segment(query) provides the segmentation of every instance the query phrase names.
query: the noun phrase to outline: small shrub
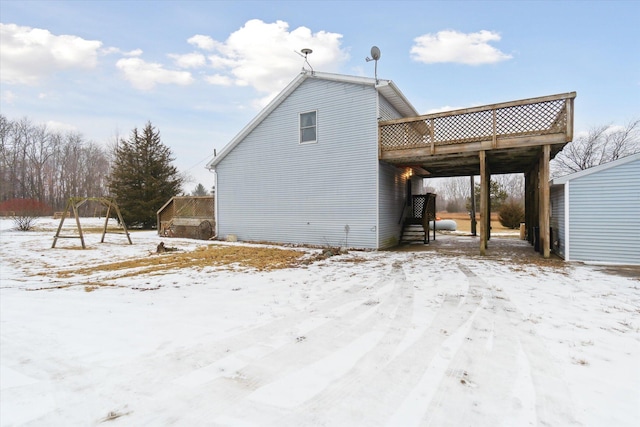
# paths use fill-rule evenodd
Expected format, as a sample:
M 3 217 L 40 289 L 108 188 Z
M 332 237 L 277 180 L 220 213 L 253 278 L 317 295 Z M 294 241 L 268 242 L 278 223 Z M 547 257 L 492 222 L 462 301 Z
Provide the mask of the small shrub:
M 512 229 L 517 229 L 524 220 L 524 209 L 520 203 L 511 200 L 503 204 L 499 211 L 499 220 L 502 226 Z
M 15 229 L 21 231 L 29 231 L 35 226 L 38 217 L 51 214 L 52 210 L 51 207 L 44 203 L 34 199 L 27 199 L 15 198 L 0 203 L 0 212 L 10 213 L 9 214 L 13 221 Z
M 29 231 L 35 226 L 37 221 L 37 217 L 29 214 L 20 214 L 12 217 L 13 222 L 14 224 L 14 228 L 19 231 Z

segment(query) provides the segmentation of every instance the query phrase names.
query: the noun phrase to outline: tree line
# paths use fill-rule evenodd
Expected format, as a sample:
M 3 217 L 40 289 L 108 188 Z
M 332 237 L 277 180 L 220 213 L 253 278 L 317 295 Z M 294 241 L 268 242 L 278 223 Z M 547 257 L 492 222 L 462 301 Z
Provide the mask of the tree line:
M 110 171 L 110 155 L 104 148 L 97 144 L 87 140 L 79 132 L 63 132 L 52 130 L 41 124 L 35 124 L 27 118 L 12 121 L 0 114 L 0 202 L 16 199 L 24 199 L 35 200 L 55 210 L 62 210 L 68 198 L 74 196 L 104 196 L 108 194 L 108 178 Z
M 174 159 L 170 149 L 162 143 L 159 130 L 149 122 L 142 129 L 134 128 L 128 138 L 118 138 L 111 146 L 106 148 L 85 139 L 79 132 L 61 132 L 48 129 L 46 125 L 35 124 L 28 119 L 11 120 L 0 114 L 0 211 L 14 215 L 46 215 L 63 210 L 70 197 L 110 197 L 115 199 L 128 226 L 146 228 L 156 227 L 156 211 L 172 197 L 180 194 L 185 179 L 173 164 Z M 193 195 L 203 195 L 207 192 L 202 184 L 197 185 Z M 80 212 L 85 215 L 91 212 Z

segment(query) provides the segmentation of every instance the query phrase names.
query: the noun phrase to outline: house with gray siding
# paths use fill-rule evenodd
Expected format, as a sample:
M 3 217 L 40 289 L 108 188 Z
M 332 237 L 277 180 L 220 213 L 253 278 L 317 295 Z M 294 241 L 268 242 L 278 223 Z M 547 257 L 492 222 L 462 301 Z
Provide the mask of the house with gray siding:
M 552 180 L 550 185 L 552 249 L 567 261 L 580 261 L 609 263 L 623 265 L 640 265 L 640 153 Z
M 347 246 L 352 248 L 377 249 L 397 245 L 402 226 L 399 222 L 409 187 L 417 188 L 422 181 L 408 167 L 397 167 L 379 160 L 378 121 L 417 116 L 417 112 L 392 81 L 303 70 L 287 87 L 264 108 L 207 166 L 216 176 L 215 216 L 216 232 L 221 240 L 233 234 L 238 240 L 313 245 Z

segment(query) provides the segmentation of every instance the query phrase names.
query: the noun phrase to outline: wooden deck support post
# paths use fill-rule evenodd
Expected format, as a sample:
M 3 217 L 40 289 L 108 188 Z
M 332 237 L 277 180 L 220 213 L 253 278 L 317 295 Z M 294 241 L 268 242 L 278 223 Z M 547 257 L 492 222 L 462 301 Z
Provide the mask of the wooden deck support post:
M 491 238 L 491 203 L 490 194 L 491 196 L 490 190 L 491 170 L 488 164 L 485 165 L 486 173 L 486 179 L 484 183 L 485 187 L 485 191 L 487 199 L 485 221 L 486 219 L 487 243 Z
M 550 190 L 549 186 L 550 164 L 550 145 L 544 145 L 542 148 L 542 153 L 539 165 L 540 170 L 539 175 L 539 195 L 540 199 L 539 204 L 540 210 L 539 214 L 540 250 L 544 258 L 549 258 L 550 254 Z
M 474 175 L 470 175 L 470 201 L 471 199 L 470 208 L 471 232 L 472 236 L 477 236 L 477 227 L 476 214 L 477 208 L 476 210 L 475 189 L 475 182 Z
M 486 152 L 483 150 L 479 152 L 480 164 L 480 254 L 484 256 L 486 253 L 488 236 L 487 217 L 489 200 L 488 187 L 486 184 L 487 178 L 486 156 Z

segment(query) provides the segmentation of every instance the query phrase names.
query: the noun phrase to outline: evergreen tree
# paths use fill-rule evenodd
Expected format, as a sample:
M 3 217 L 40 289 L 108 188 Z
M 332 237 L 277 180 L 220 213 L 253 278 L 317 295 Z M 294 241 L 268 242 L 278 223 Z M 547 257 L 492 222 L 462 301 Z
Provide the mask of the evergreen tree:
M 208 194 L 204 186 L 200 183 L 199 183 L 193 191 L 192 194 L 192 196 L 207 196 Z
M 510 195 L 506 192 L 501 184 L 495 180 L 491 179 L 489 185 L 489 192 L 491 208 L 498 210 L 502 207 L 502 205 L 509 196 Z M 476 202 L 476 210 L 480 205 L 480 199 L 481 189 L 480 184 L 476 183 L 474 187 L 474 191 Z M 467 201 L 467 209 L 470 209 L 470 196 Z
M 131 227 L 154 228 L 157 224 L 157 210 L 172 197 L 179 193 L 183 181 L 175 167 L 171 164 L 174 159 L 169 148 L 161 142 L 159 131 L 149 122 L 140 133 L 136 127 L 132 132 L 128 140 L 121 140 L 116 147 L 112 169 L 109 179 L 109 187 L 111 194 L 120 206 L 125 223 Z

